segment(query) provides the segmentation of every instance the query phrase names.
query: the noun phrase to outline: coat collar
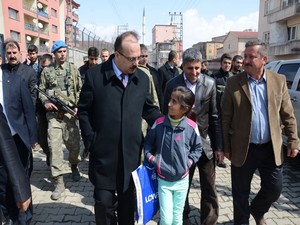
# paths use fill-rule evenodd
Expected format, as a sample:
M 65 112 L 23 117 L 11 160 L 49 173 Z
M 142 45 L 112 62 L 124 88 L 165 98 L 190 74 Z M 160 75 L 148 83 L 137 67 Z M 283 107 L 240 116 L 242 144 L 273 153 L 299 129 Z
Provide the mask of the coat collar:
M 241 87 L 246 95 L 249 101 L 250 102 L 251 102 L 251 98 L 249 86 L 248 81 L 248 77 L 246 72 L 242 72 L 241 74 L 235 76 L 239 76 L 240 77 L 240 81 L 239 82 L 241 86 Z
M 251 102 L 251 100 L 248 77 L 247 73 L 245 71 L 235 76 L 240 76 L 240 80 L 239 82 L 241 86 L 249 101 Z M 266 70 L 265 74 L 266 76 L 267 86 L 266 84 L 267 90 L 267 98 L 270 99 L 270 97 L 274 94 L 272 94 L 273 92 L 272 85 L 274 81 L 273 76 L 270 71 Z
M 107 80 L 111 80 L 117 78 L 117 76 L 114 71 L 112 61 L 115 56 L 116 55 L 112 54 L 109 59 L 105 62 L 99 65 L 102 65 L 101 69 L 102 71 L 105 75 Z M 138 81 L 137 70 L 132 74 L 128 74 L 129 76 L 128 78 L 129 80 L 128 85 L 130 81 L 132 81 L 136 83 Z

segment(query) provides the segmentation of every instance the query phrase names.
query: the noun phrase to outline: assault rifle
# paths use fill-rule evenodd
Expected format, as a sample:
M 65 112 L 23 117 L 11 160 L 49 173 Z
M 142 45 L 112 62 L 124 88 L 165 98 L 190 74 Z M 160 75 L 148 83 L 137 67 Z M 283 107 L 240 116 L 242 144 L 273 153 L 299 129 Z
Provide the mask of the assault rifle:
M 59 115 L 57 119 L 58 119 L 62 120 L 61 116 L 62 116 L 62 118 L 64 113 L 68 113 L 75 117 L 74 118 L 78 119 L 79 118 L 75 115 L 75 111 L 61 100 L 61 99 L 56 96 L 51 96 L 49 95 L 38 87 L 36 86 L 35 88 L 38 92 L 42 94 L 52 103 L 58 108 Z

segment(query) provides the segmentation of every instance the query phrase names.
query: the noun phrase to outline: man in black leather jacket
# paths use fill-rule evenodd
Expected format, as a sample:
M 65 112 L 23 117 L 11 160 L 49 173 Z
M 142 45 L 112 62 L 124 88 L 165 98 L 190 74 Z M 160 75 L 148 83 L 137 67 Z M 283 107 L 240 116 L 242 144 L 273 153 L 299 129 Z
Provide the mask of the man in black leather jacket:
M 215 186 L 215 162 L 222 163 L 224 158 L 223 145 L 221 130 L 221 122 L 216 100 L 216 89 L 215 80 L 207 75 L 201 74 L 201 67 L 202 55 L 197 49 L 189 48 L 183 54 L 183 73 L 169 81 L 166 86 L 164 98 L 164 106 L 163 110 L 164 114 L 167 114 L 168 104 L 172 90 L 178 86 L 185 86 L 192 90 L 195 95 L 195 103 L 192 112 L 194 113 L 189 117 L 196 121 L 199 128 L 204 153 L 200 158 L 197 164 L 200 176 L 201 194 L 201 203 L 200 207 L 201 214 L 200 218 L 201 224 L 210 225 L 216 224 L 219 213 L 219 209 L 216 189 Z M 184 214 L 184 224 L 189 224 L 188 219 L 188 215 L 190 210 L 187 196 Z M 190 171 L 190 184 L 191 184 L 195 168 L 195 165 Z

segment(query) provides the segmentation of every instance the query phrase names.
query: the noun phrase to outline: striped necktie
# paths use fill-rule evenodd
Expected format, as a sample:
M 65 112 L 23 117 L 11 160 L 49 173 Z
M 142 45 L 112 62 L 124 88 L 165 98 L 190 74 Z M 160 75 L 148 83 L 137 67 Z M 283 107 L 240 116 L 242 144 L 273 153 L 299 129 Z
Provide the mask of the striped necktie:
M 126 84 L 127 85 L 125 77 L 126 77 L 126 74 L 122 73 L 121 76 L 121 81 L 124 87 L 125 88 L 126 88 Z

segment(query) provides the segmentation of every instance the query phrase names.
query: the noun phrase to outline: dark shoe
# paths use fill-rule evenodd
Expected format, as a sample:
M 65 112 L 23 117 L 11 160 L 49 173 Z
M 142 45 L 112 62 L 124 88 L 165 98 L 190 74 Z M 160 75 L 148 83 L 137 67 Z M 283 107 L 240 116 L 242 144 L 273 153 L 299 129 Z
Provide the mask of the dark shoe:
M 62 175 L 58 175 L 60 176 L 54 177 L 54 180 L 55 190 L 52 192 L 51 197 L 52 200 L 58 200 L 60 198 L 62 194 L 65 190 L 64 181 L 63 182 L 63 177 Z
M 264 216 L 258 216 L 250 212 L 254 219 L 256 223 L 256 225 L 267 225 L 266 220 L 265 222 Z
M 221 164 L 220 162 L 217 166 L 221 168 L 227 168 L 227 164 L 223 162 Z
M 183 220 L 183 225 L 190 225 L 190 222 L 188 218 Z
M 80 175 L 77 165 L 72 165 L 71 168 L 72 173 L 72 177 L 73 181 L 77 182 L 78 181 L 80 180 Z

